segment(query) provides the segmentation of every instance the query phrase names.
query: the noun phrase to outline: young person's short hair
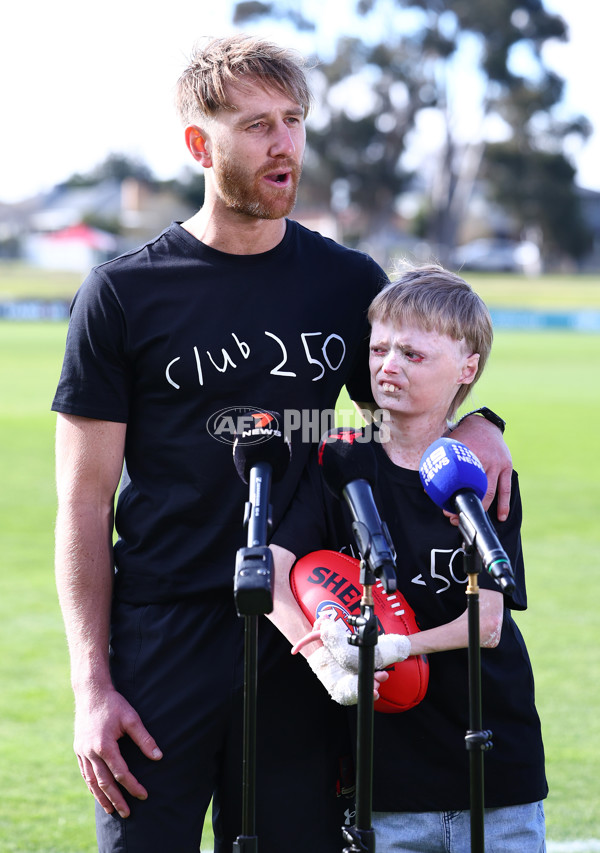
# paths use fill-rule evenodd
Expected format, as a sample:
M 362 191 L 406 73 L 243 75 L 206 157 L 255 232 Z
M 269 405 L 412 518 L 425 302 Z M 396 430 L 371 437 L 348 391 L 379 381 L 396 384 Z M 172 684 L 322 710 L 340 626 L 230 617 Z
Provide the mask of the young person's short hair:
M 243 84 L 246 80 L 249 84 L 272 88 L 288 96 L 303 107 L 305 118 L 308 113 L 312 99 L 304 71 L 305 61 L 301 55 L 290 49 L 284 48 L 261 38 L 244 34 L 237 34 L 229 36 L 207 40 L 196 45 L 187 67 L 179 78 L 176 88 L 176 105 L 178 114 L 185 126 L 193 124 L 203 117 L 214 117 L 219 110 L 232 110 L 233 106 L 229 103 L 226 91 L 228 84 Z
M 369 322 L 389 322 L 397 326 L 404 324 L 414 324 L 428 332 L 433 331 L 446 335 L 457 341 L 464 340 L 471 353 L 479 353 L 478 369 L 473 383 L 460 387 L 453 401 L 449 417 L 453 417 L 467 397 L 470 390 L 481 375 L 490 353 L 493 339 L 493 329 L 490 314 L 484 302 L 461 277 L 436 264 L 406 268 L 398 279 L 386 285 L 371 303 L 368 314 Z

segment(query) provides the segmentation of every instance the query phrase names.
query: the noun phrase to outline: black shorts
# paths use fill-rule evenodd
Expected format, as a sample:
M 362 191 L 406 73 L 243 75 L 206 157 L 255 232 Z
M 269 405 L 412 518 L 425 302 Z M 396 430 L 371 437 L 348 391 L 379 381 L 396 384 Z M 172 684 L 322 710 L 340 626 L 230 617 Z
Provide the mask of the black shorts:
M 237 616 L 231 594 L 166 604 L 134 605 L 116 602 L 113 613 L 111 643 L 111 665 L 115 686 L 129 700 L 164 753 L 159 762 L 148 761 L 127 737 L 120 744 L 130 770 L 148 790 L 148 800 L 141 802 L 126 795 L 132 812 L 126 820 L 96 808 L 98 845 L 100 853 L 198 853 L 205 814 L 212 797 L 215 853 L 231 853 L 234 840 L 241 835 L 244 655 L 244 619 Z M 265 617 L 259 617 L 256 798 L 256 832 L 260 853 L 338 853 L 343 848 L 342 825 L 350 822 L 354 800 L 339 795 L 340 763 L 346 765 L 351 749 L 345 709 L 333 703 L 302 657 L 290 655 L 290 645 Z

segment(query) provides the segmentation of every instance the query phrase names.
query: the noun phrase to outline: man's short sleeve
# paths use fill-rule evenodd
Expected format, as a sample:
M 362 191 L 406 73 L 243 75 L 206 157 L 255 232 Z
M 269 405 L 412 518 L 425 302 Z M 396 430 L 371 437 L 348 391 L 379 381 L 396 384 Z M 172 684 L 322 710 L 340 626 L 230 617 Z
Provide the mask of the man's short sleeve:
M 126 325 L 122 310 L 112 289 L 96 270 L 91 272 L 77 293 L 72 304 L 62 371 L 52 406 L 54 411 L 98 419 L 126 423 L 128 418 L 131 380 L 129 361 L 126 354 Z

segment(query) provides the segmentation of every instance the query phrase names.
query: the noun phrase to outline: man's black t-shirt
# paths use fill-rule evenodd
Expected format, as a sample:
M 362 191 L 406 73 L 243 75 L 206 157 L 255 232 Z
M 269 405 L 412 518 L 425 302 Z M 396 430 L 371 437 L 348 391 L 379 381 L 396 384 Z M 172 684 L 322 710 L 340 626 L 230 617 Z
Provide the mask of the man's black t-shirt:
M 373 800 L 374 811 L 443 811 L 469 809 L 469 760 L 464 738 L 469 724 L 467 649 L 429 654 L 430 676 L 428 690 L 421 703 L 404 714 L 375 714 Z M 505 614 L 500 642 L 496 649 L 481 649 L 482 725 L 493 732 L 493 748 L 484 755 L 485 807 L 498 807 L 538 801 L 547 795 L 540 722 L 535 708 L 533 675 L 525 643 L 510 610 L 524 610 L 527 605 L 520 531 L 522 513 L 517 474 L 513 474 L 510 516 L 505 523 L 497 523 L 495 503 L 489 512 L 513 568 L 517 587 L 512 599 L 505 597 Z M 381 515 L 388 525 L 397 553 L 396 565 L 399 589 L 415 612 L 421 630 L 442 625 L 460 616 L 466 608 L 466 579 L 463 568 L 462 536 L 424 492 L 418 472 L 395 466 L 378 443 L 373 442 L 378 466 L 375 499 Z M 273 541 L 298 556 L 323 548 L 355 554 L 351 517 L 346 505 L 332 497 L 324 485 L 317 461 L 312 457 L 292 505 L 273 537 Z M 483 571 L 479 576 L 479 587 L 500 591 L 492 577 Z
M 249 490 L 235 471 L 232 455 L 233 431 L 254 411 L 277 411 L 291 430 L 292 451 L 289 469 L 270 494 L 276 524 L 291 499 L 312 445 L 330 424 L 319 413 L 333 409 L 342 386 L 346 384 L 353 400 L 370 400 L 366 350 L 368 305 L 386 278 L 380 267 L 365 254 L 349 250 L 288 220 L 285 237 L 273 250 L 255 255 L 231 255 L 206 247 L 175 222 L 148 244 L 93 269 L 73 301 L 63 370 L 52 407 L 54 411 L 127 424 L 124 474 L 116 511 L 116 594 L 124 600 L 140 603 L 172 599 L 212 589 L 232 589 L 236 550 L 248 543 L 242 520 Z

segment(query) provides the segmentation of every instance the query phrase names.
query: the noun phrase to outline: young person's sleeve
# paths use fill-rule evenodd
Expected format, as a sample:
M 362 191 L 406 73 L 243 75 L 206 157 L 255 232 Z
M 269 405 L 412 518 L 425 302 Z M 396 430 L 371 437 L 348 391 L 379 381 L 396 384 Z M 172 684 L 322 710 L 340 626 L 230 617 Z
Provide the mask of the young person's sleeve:
M 328 547 L 327 512 L 328 497 L 325 493 L 321 473 L 317 464 L 315 451 L 304 471 L 297 490 L 291 504 L 271 538 L 271 542 L 290 551 L 298 558 L 312 551 Z

